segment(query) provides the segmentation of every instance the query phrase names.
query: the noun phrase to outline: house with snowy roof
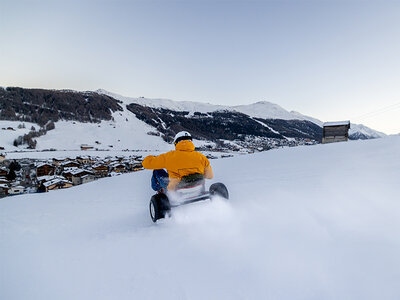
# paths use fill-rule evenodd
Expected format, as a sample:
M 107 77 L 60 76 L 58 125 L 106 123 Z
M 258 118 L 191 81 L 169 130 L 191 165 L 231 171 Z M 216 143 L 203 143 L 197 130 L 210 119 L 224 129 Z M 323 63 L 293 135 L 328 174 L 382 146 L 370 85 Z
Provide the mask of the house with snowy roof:
M 0 177 L 0 184 L 7 184 L 7 186 L 10 182 L 5 178 L 7 177 Z
M 89 156 L 80 156 L 76 157 L 77 162 L 81 164 L 88 164 L 93 163 L 93 159 Z
M 68 188 L 74 186 L 71 184 L 73 183 L 69 181 L 64 179 L 57 178 L 43 183 L 42 185 L 47 193 L 49 190 L 54 190 Z
M 82 169 L 76 169 L 71 172 L 71 180 L 73 184 L 74 185 L 78 185 L 83 183 L 82 177 L 86 176 L 90 176 L 85 178 L 85 181 L 93 181 L 95 177 L 94 174 L 94 172 L 88 170 Z
M 54 175 L 55 173 L 55 166 L 49 163 L 41 163 L 36 166 L 36 177 L 39 177 L 47 175 Z
M 0 168 L 0 174 L 1 178 L 3 175 L 4 177 L 7 176 L 8 172 L 5 168 Z
M 127 171 L 126 165 L 122 163 L 118 162 L 114 162 L 109 165 L 110 169 L 110 171 L 118 173 L 123 173 Z
M 78 162 L 70 160 L 62 162 L 59 166 L 65 170 L 67 168 L 78 167 L 81 165 Z
M 104 177 L 108 175 L 108 167 L 107 165 L 103 163 L 99 163 L 92 166 L 92 169 L 96 176 L 99 177 Z
M 80 146 L 81 150 L 93 150 L 94 148 L 95 147 L 87 144 L 83 144 Z
M 53 163 L 55 166 L 59 166 L 60 164 L 64 162 L 72 160 L 69 158 L 53 158 Z
M 94 174 L 86 174 L 88 175 L 84 175 L 80 177 L 81 183 L 82 184 L 88 183 L 93 181 L 97 179 L 96 178 Z

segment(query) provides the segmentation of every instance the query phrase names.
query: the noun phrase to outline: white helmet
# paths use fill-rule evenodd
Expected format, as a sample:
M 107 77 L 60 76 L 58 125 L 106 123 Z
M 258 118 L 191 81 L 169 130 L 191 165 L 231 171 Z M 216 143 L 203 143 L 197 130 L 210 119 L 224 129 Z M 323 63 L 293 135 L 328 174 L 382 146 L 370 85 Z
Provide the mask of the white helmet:
M 178 132 L 175 136 L 174 139 L 174 143 L 175 145 L 179 142 L 183 140 L 192 140 L 192 137 L 190 133 L 186 131 L 180 131 L 182 132 Z

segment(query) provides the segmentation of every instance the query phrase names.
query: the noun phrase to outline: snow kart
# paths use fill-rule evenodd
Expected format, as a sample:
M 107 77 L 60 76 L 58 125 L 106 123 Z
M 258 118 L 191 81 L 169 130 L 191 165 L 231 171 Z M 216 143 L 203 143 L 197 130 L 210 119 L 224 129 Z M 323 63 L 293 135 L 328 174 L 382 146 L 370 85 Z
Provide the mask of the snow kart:
M 226 186 L 222 183 L 213 183 L 207 192 L 205 188 L 205 180 L 202 174 L 193 174 L 183 177 L 174 191 L 170 191 L 166 193 L 160 192 L 152 196 L 149 206 L 150 216 L 153 222 L 163 218 L 170 213 L 171 209 L 172 208 L 204 200 L 212 200 L 218 196 L 229 200 L 229 194 Z

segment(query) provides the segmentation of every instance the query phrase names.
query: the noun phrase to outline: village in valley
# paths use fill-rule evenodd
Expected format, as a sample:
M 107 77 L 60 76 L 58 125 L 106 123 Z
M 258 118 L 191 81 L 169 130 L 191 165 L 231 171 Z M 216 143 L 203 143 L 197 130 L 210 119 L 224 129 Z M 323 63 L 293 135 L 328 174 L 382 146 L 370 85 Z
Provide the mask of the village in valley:
M 114 156 L 110 155 L 103 158 L 96 155 L 89 155 L 67 156 L 63 158 L 48 158 L 53 156 L 48 154 L 44 159 L 27 158 L 11 159 L 6 157 L 5 148 L 0 146 L 0 159 L 0 198 L 8 196 L 30 193 L 42 193 L 88 183 L 101 178 L 115 176 L 125 173 L 143 170 L 142 164 L 143 156 L 135 152 L 135 154 Z M 292 138 L 280 139 L 249 136 L 243 142 L 239 140 L 231 141 L 222 141 L 213 147 L 209 146 L 198 147 L 197 150 L 202 152 L 210 159 L 224 158 L 285 147 L 306 146 L 318 144 L 315 140 L 300 138 L 296 139 Z M 348 140 L 348 131 L 350 127 L 350 121 L 324 123 L 322 143 L 327 143 Z M 81 144 L 79 154 L 89 151 L 98 153 L 110 150 L 99 149 L 87 144 Z M 35 152 L 46 152 L 55 153 L 58 149 L 51 148 Z M 3 130 L 15 130 L 10 127 Z M 28 147 L 25 151 L 33 150 Z M 25 152 L 21 150 L 16 152 Z
M 2 197 L 27 193 L 46 192 L 53 190 L 68 188 L 78 185 L 87 183 L 101 178 L 119 175 L 125 173 L 138 171 L 143 169 L 141 164 L 142 156 L 131 156 L 127 157 L 123 156 L 109 156 L 102 158 L 95 156 L 81 156 L 60 158 L 46 159 L 7 159 L 5 154 L 0 154 L 0 198 Z

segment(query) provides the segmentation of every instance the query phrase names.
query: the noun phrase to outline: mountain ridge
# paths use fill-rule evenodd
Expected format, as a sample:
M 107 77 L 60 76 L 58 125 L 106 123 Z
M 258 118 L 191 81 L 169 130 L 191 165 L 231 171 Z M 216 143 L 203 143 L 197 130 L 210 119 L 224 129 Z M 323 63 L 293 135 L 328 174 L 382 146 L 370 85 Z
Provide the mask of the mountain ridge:
M 155 98 L 157 99 L 141 97 L 136 98 L 123 96 L 103 89 L 98 89 L 95 92 L 109 96 L 121 101 L 125 104 L 129 104 L 134 103 L 154 108 L 162 108 L 177 111 L 187 111 L 191 113 L 197 112 L 204 113 L 219 111 L 224 110 L 242 113 L 254 118 L 292 120 L 302 120 L 309 121 L 321 127 L 323 127 L 324 122 L 314 117 L 308 116 L 296 111 L 289 111 L 283 108 L 279 105 L 268 101 L 259 101 L 245 105 L 239 105 L 231 106 L 189 101 L 177 101 L 169 99 Z M 362 124 L 351 123 L 351 127 L 349 131 L 349 137 L 352 139 L 364 139 L 384 137 L 388 135 L 368 127 Z

